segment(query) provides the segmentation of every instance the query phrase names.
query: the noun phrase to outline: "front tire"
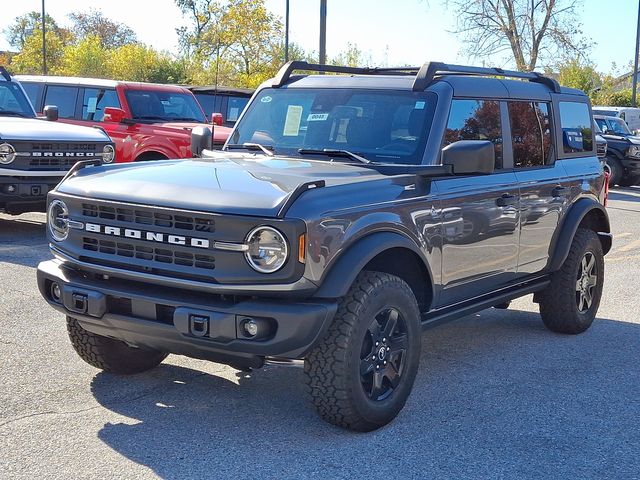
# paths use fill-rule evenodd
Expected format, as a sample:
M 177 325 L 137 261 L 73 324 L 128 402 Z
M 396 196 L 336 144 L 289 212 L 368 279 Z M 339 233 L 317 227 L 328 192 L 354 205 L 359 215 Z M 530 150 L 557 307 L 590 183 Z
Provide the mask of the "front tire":
M 545 325 L 549 330 L 560 333 L 576 334 L 586 331 L 591 325 L 596 315 L 601 298 L 604 279 L 604 257 L 601 244 L 595 232 L 587 229 L 579 228 L 574 237 L 569 254 L 560 270 L 552 274 L 551 284 L 539 296 L 540 314 Z
M 617 158 L 610 156 L 605 157 L 605 162 L 608 168 L 610 173 L 609 180 L 609 185 L 612 187 L 618 184 L 622 180 L 624 172 L 623 166 Z
M 398 277 L 383 273 L 365 271 L 358 276 L 348 293 L 340 302 L 338 311 L 325 337 L 310 353 L 305 360 L 305 373 L 307 385 L 314 404 L 321 417 L 328 422 L 349 429 L 359 431 L 370 431 L 379 428 L 393 420 L 403 407 L 411 391 L 418 368 L 421 345 L 420 336 L 420 316 L 416 298 L 407 284 Z
M 84 329 L 77 320 L 71 317 L 67 317 L 67 331 L 73 347 L 79 356 L 88 364 L 105 371 L 118 374 L 132 374 L 144 372 L 157 366 L 166 358 L 167 354 L 157 350 L 133 348 L 121 341 L 98 335 Z

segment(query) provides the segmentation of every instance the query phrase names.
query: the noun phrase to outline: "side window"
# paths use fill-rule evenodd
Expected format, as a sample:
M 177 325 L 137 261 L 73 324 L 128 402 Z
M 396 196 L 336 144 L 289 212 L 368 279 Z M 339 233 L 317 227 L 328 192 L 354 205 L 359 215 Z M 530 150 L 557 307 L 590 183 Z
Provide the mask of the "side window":
M 34 83 L 24 83 L 20 82 L 31 103 L 35 110 L 37 111 L 39 107 L 38 108 L 37 102 L 39 94 L 42 88 L 42 84 Z
M 587 103 L 569 102 L 559 102 L 560 120 L 562 131 L 564 153 L 589 152 L 593 151 L 593 141 L 592 124 Z
M 229 122 L 236 122 L 240 114 L 248 102 L 250 98 L 238 97 L 229 97 L 228 101 L 227 114 L 225 120 Z
M 54 105 L 58 107 L 59 111 L 59 117 L 64 118 L 73 118 L 75 115 L 75 108 L 78 95 L 78 87 L 66 86 L 48 86 L 46 90 L 44 105 Z
M 542 166 L 549 163 L 551 148 L 551 128 L 548 104 L 544 103 L 515 101 L 507 103 L 511 128 L 514 164 L 515 168 L 522 168 Z
M 116 91 L 112 89 L 85 88 L 84 92 L 82 110 L 82 119 L 90 121 L 102 121 L 104 116 L 104 107 L 110 107 L 121 108 Z
M 496 169 L 502 168 L 502 129 L 500 117 L 500 105 L 498 101 L 488 100 L 453 100 L 444 137 L 444 146 L 460 140 L 488 140 L 494 143 L 496 156 Z

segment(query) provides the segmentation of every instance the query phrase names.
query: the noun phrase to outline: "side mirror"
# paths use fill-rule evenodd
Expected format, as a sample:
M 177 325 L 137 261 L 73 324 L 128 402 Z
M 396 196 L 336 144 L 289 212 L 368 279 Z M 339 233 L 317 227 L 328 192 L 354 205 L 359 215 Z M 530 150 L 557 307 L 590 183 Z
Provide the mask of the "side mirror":
M 204 126 L 193 128 L 191 132 L 191 151 L 193 157 L 201 157 L 204 150 L 208 150 L 212 149 L 212 144 L 213 134 L 211 128 Z
M 59 111 L 57 106 L 51 105 L 46 105 L 44 108 L 43 113 L 47 121 L 57 121 L 59 117 Z
M 446 166 L 451 166 L 452 173 L 455 175 L 474 174 L 489 174 L 493 172 L 495 167 L 495 149 L 494 145 L 491 141 L 481 140 L 461 140 L 453 143 L 442 149 L 442 164 Z
M 211 123 L 214 125 L 223 126 L 224 121 L 222 113 L 212 113 L 211 119 Z
M 121 123 L 125 118 L 125 111 L 119 108 L 113 107 L 105 107 L 104 110 L 103 121 L 108 122 Z

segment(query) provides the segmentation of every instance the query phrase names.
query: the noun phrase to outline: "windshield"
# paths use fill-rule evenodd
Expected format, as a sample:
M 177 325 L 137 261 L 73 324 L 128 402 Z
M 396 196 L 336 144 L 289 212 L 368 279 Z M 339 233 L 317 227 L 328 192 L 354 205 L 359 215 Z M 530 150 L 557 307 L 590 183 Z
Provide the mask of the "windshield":
M 206 123 L 205 115 L 192 94 L 179 92 L 167 92 L 151 90 L 127 90 L 125 94 L 134 120 L 151 121 L 178 121 Z
M 632 133 L 629 129 L 626 123 L 622 120 L 618 118 L 611 117 L 609 118 L 596 118 L 595 120 L 598 126 L 602 132 L 606 134 L 625 135 L 632 135 Z
M 26 96 L 18 84 L 13 82 L 0 82 L 0 116 L 15 116 L 33 118 L 36 116 L 33 109 Z
M 229 140 L 230 144 L 256 143 L 273 148 L 275 154 L 298 156 L 300 149 L 311 150 L 344 150 L 361 156 L 373 162 L 407 164 L 421 164 L 425 141 L 429 132 L 437 97 L 432 93 L 388 90 L 284 88 L 262 90 L 251 103 Z M 340 160 L 350 161 L 348 157 Z

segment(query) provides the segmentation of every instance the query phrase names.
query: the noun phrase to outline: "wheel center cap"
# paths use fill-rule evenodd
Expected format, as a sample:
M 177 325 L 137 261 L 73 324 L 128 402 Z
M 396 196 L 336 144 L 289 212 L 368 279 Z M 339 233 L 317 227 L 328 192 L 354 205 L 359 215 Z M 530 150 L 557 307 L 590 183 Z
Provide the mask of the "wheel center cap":
M 378 359 L 381 361 L 385 359 L 386 355 L 386 348 L 384 345 L 380 347 L 377 353 Z

